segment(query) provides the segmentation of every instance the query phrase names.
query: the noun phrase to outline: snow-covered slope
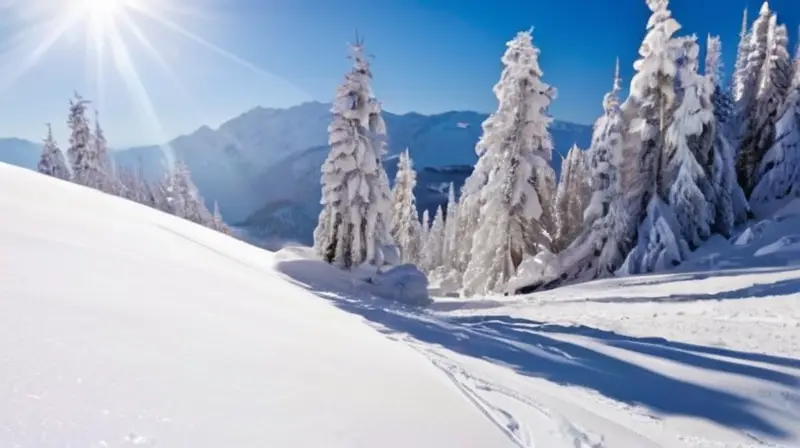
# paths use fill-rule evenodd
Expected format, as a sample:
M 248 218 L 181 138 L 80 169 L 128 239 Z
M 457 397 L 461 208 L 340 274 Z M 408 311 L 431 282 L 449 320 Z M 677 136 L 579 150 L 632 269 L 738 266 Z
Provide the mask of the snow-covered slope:
M 703 270 L 592 282 L 525 297 L 460 300 L 439 298 L 428 309 L 410 308 L 368 294 L 344 272 L 289 250 L 276 255 L 152 209 L 0 163 L 0 251 L 0 446 L 165 447 L 273 446 L 312 447 L 496 447 L 599 448 L 800 446 L 800 268 L 792 236 L 800 227 L 800 215 L 787 212 L 732 246 L 718 247 L 719 258 L 737 262 L 733 270 Z
M 364 317 L 389 337 L 405 343 L 424 354 L 521 447 L 634 447 L 800 447 L 800 318 L 800 246 L 795 242 L 800 226 L 800 207 L 786 209 L 773 220 L 756 225 L 752 236 L 745 235 L 738 245 L 720 241 L 681 272 L 597 281 L 528 296 L 467 299 L 439 298 L 426 310 L 413 310 L 368 297 L 345 280 L 337 280 L 338 271 L 317 261 L 279 256 L 279 270 L 345 310 Z M 716 264 L 712 270 L 703 258 L 713 253 Z
M 273 255 L 218 233 L 126 201 L 0 163 L 0 249 L 3 261 L 0 265 L 0 447 L 44 447 L 318 447 L 514 447 L 513 443 L 422 355 L 407 346 L 387 339 L 361 321 L 285 281 L 272 269 Z

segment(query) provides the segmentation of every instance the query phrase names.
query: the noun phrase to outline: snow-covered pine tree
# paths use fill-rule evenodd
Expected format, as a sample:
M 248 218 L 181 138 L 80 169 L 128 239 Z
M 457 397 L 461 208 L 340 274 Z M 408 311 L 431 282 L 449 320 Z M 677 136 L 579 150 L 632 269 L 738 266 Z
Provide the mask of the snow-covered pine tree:
M 783 105 L 791 83 L 792 73 L 792 65 L 788 50 L 788 34 L 785 25 L 777 25 L 777 16 L 773 13 L 769 22 L 768 43 L 766 60 L 762 70 L 757 98 L 756 118 L 756 131 L 754 145 L 755 166 L 750 167 L 755 182 L 746 192 L 750 192 L 761 179 L 762 174 L 759 170 L 765 155 L 774 144 L 776 134 L 775 127 L 778 117 L 779 108 Z
M 746 90 L 749 86 L 746 83 L 749 76 L 747 69 L 747 60 L 750 53 L 750 34 L 748 30 L 748 11 L 746 7 L 743 12 L 743 15 L 735 64 L 732 78 L 731 93 L 733 100 L 735 104 L 739 103 L 743 99 Z M 737 129 L 737 135 L 732 135 L 732 137 L 738 137 L 738 127 Z M 735 114 L 731 118 L 736 119 Z
M 92 145 L 99 164 L 98 181 L 99 189 L 110 194 L 119 194 L 122 187 L 119 180 L 117 179 L 110 155 L 108 151 L 107 142 L 104 132 L 100 124 L 99 115 L 98 111 L 95 111 L 95 129 L 92 138 Z
M 682 237 L 692 251 L 710 237 L 715 216 L 716 194 L 709 175 L 713 162 L 713 145 L 716 133 L 714 111 L 711 97 L 714 91 L 714 87 L 709 78 L 698 74 L 698 61 L 699 49 L 695 36 L 682 39 L 684 50 L 677 62 L 678 106 L 674 111 L 665 136 L 665 149 L 669 178 L 669 203 L 679 223 Z
M 88 121 L 85 115 L 89 101 L 83 98 L 76 92 L 70 103 L 70 111 L 67 123 L 71 131 L 67 153 L 68 158 L 72 167 L 73 181 L 79 184 L 102 191 L 105 177 L 102 165 L 95 150 L 95 146 L 92 142 L 92 136 Z
M 670 185 L 666 132 L 677 105 L 675 87 L 678 68 L 676 62 L 684 53 L 684 43 L 672 36 L 681 28 L 677 21 L 671 17 L 667 0 L 648 0 L 647 4 L 652 13 L 647 26 L 648 31 L 639 50 L 640 58 L 633 64 L 636 72 L 631 81 L 630 96 L 623 105 L 623 113 L 630 125 L 623 156 L 623 190 L 628 194 L 627 205 L 634 216 L 636 243 L 620 269 L 624 273 L 633 274 L 663 269 L 681 262 L 688 252 L 688 246 L 681 238 L 681 228 L 668 204 Z
M 177 216 L 207 227 L 213 227 L 213 217 L 207 208 L 197 188 L 191 179 L 191 174 L 187 165 L 181 160 L 177 160 L 173 169 L 170 182 L 172 201 L 171 200 L 172 212 Z
M 762 81 L 764 77 L 769 78 L 770 69 L 765 70 L 768 66 L 767 59 L 770 48 L 771 21 L 773 15 L 769 8 L 768 3 L 764 2 L 749 34 L 748 52 L 745 65 L 741 74 L 741 82 L 744 88 L 736 105 L 738 132 L 737 175 L 738 181 L 748 198 L 756 182 L 756 170 L 763 153 L 759 147 L 760 135 L 760 127 L 765 122 L 762 115 L 765 111 L 761 97 L 767 92 L 761 87 L 766 87 Z
M 745 222 L 749 208 L 743 192 L 737 182 L 735 170 L 735 154 L 730 135 L 732 121 L 734 117 L 734 102 L 730 90 L 723 88 L 722 83 L 723 76 L 722 45 L 719 37 L 708 35 L 705 67 L 706 75 L 714 90 L 711 98 L 716 122 L 715 128 L 716 132 L 712 155 L 709 160 L 712 165 L 709 170 L 714 188 L 715 196 L 715 203 L 713 231 L 724 236 L 729 237 L 737 221 Z
M 51 124 L 47 123 L 47 134 L 45 138 L 42 152 L 40 160 L 37 166 L 39 172 L 63 180 L 70 180 L 70 173 L 67 167 L 63 153 L 58 147 L 53 136 Z
M 458 249 L 457 231 L 459 204 L 456 199 L 455 185 L 451 182 L 449 186 L 445 223 L 444 242 L 442 258 L 442 264 L 449 273 L 456 267 L 457 261 L 456 261 Z
M 629 227 L 631 218 L 629 214 L 625 196 L 621 188 L 619 168 L 621 161 L 624 133 L 627 125 L 623 120 L 620 104 L 619 93 L 621 89 L 621 80 L 619 72 L 619 60 L 617 60 L 612 90 L 604 96 L 603 105 L 604 113 L 594 124 L 591 146 L 587 153 L 589 165 L 592 194 L 583 216 L 584 226 L 581 232 L 569 246 L 558 254 L 554 264 L 555 274 L 548 278 L 532 279 L 533 284 L 522 286 L 523 293 L 539 289 L 550 289 L 575 281 L 586 281 L 611 275 L 621 266 L 630 247 Z
M 214 201 L 214 206 L 213 211 L 212 222 L 210 228 L 211 228 L 227 235 L 231 235 L 232 233 L 230 228 L 224 221 L 220 212 L 219 207 L 217 201 Z
M 551 245 L 552 235 L 542 224 L 543 215 L 552 213 L 552 202 L 555 174 L 550 164 L 553 146 L 548 127 L 552 120 L 547 114 L 547 110 L 556 93 L 555 89 L 541 81 L 542 72 L 538 63 L 539 50 L 533 46 L 531 31 L 520 32 L 508 45 L 502 60 L 505 66 L 500 80 L 495 86 L 494 91 L 499 101 L 498 110 L 483 123 L 483 134 L 478 144 L 484 164 L 479 161 L 471 177 L 487 182 L 477 191 L 480 219 L 473 237 L 470 260 L 464 275 L 462 293 L 467 296 L 484 293 L 501 291 L 526 254 L 533 254 Z
M 432 224 L 426 236 L 426 242 L 421 257 L 420 267 L 425 272 L 429 273 L 442 266 L 442 257 L 444 244 L 445 232 L 444 214 L 440 205 L 436 210 Z
M 582 230 L 584 212 L 589 202 L 591 195 L 589 172 L 585 152 L 576 145 L 573 145 L 562 164 L 562 169 L 555 198 L 555 208 L 557 223 L 557 230 L 553 247 L 554 251 L 560 251 L 566 248 Z
M 394 188 L 392 192 L 392 227 L 391 232 L 395 243 L 400 249 L 402 262 L 415 264 L 419 262 L 421 240 L 420 239 L 420 226 L 414 193 L 414 189 L 416 185 L 416 174 L 413 168 L 413 162 L 407 149 L 398 157 L 398 168 Z
M 348 268 L 365 263 L 380 265 L 382 261 L 381 247 L 391 242 L 390 225 L 391 204 L 388 178 L 381 162 L 386 143 L 385 125 L 380 115 L 380 106 L 373 96 L 370 85 L 372 78 L 370 66 L 361 41 L 351 46 L 351 57 L 354 62 L 354 67 L 337 90 L 332 109 L 333 120 L 328 129 L 331 150 L 322 168 L 322 210 L 314 236 L 314 246 L 317 252 L 325 261 Z
M 800 44 L 798 44 L 794 65 L 794 72 L 788 95 L 778 112 L 775 127 L 776 134 L 774 143 L 763 159 L 759 171 L 760 181 L 756 186 L 751 197 L 752 206 L 760 211 L 769 211 L 772 202 L 787 197 L 800 195 Z

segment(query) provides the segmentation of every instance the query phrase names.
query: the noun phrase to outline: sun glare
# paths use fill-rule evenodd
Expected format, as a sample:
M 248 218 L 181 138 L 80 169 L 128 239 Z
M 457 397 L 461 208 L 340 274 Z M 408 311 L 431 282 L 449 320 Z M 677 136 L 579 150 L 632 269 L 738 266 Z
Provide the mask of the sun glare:
M 82 7 L 86 13 L 94 20 L 105 22 L 113 20 L 115 16 L 129 6 L 130 0 L 82 0 Z

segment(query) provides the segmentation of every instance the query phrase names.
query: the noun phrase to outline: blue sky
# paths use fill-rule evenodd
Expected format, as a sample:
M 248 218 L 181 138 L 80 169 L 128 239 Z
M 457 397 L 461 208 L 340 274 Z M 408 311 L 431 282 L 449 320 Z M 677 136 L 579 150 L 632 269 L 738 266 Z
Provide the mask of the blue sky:
M 590 124 L 599 113 L 602 96 L 610 86 L 615 56 L 621 59 L 623 77 L 628 82 L 649 14 L 644 0 L 339 0 L 158 0 L 160 15 L 217 48 L 202 43 L 138 12 L 128 14 L 151 46 L 151 50 L 118 18 L 119 32 L 139 79 L 120 75 L 109 51 L 112 40 L 106 32 L 101 86 L 98 82 L 95 58 L 85 56 L 87 20 L 80 20 L 20 77 L 14 76 L 52 25 L 23 14 L 36 2 L 67 2 L 63 0 L 4 0 L 12 5 L 11 14 L 0 14 L 0 105 L 0 135 L 40 140 L 46 122 L 51 122 L 62 145 L 66 145 L 66 104 L 75 88 L 94 101 L 110 143 L 118 147 L 164 141 L 207 124 L 213 127 L 257 105 L 283 107 L 310 100 L 329 101 L 348 66 L 346 44 L 358 29 L 374 57 L 375 91 L 387 111 L 431 113 L 457 109 L 491 112 L 496 104 L 491 90 L 499 75 L 504 43 L 520 30 L 534 26 L 534 41 L 542 51 L 540 61 L 546 81 L 558 88 L 560 94 L 550 110 L 556 118 Z M 704 40 L 708 32 L 722 36 L 727 68 L 732 67 L 743 8 L 748 5 L 752 18 L 761 6 L 761 1 L 729 0 L 671 0 L 671 10 L 683 27 L 682 34 L 695 33 Z M 791 30 L 793 53 L 800 19 L 800 1 L 776 0 L 769 3 Z

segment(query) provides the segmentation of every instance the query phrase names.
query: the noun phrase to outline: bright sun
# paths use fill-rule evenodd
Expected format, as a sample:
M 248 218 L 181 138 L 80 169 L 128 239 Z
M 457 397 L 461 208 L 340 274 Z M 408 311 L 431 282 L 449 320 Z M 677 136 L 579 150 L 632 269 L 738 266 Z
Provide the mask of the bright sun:
M 123 12 L 127 8 L 131 6 L 132 0 L 81 0 L 83 9 L 87 15 L 91 17 L 94 20 L 100 22 L 108 22 L 113 20 L 118 14 Z

